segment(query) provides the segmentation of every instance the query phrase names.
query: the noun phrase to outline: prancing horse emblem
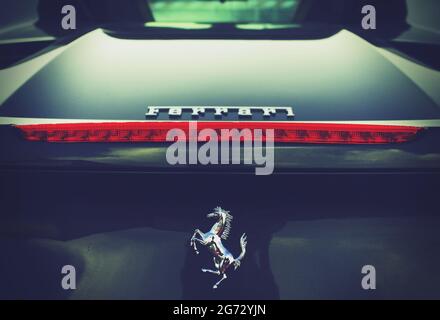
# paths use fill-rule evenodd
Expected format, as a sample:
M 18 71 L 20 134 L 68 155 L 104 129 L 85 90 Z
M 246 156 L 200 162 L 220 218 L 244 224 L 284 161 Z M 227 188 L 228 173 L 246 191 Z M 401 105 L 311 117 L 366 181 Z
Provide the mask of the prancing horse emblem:
M 230 265 L 234 265 L 234 270 L 240 266 L 242 260 L 245 255 L 247 242 L 245 233 L 241 236 L 240 241 L 241 251 L 240 255 L 236 258 L 223 246 L 222 241 L 228 238 L 231 228 L 231 224 L 233 217 L 229 212 L 220 207 L 216 207 L 213 212 L 208 214 L 206 218 L 218 218 L 217 222 L 212 227 L 210 231 L 206 233 L 201 232 L 199 229 L 195 229 L 194 233 L 191 239 L 190 244 L 194 249 L 197 254 L 200 254 L 196 246 L 196 241 L 207 247 L 214 256 L 213 260 L 216 270 L 205 269 L 201 268 L 202 272 L 210 272 L 221 276 L 221 278 L 213 287 L 215 290 L 221 282 L 227 278 L 226 271 Z M 198 234 L 201 238 L 196 237 Z

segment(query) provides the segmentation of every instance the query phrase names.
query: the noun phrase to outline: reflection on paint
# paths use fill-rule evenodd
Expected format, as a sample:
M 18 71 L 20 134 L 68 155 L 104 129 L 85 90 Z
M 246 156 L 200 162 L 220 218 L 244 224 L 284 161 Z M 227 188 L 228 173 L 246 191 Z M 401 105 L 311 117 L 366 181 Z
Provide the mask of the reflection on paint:
M 197 23 L 185 22 L 149 22 L 145 23 L 146 28 L 147 27 L 160 28 L 171 28 L 175 29 L 192 30 L 198 30 L 209 29 L 213 26 L 210 24 Z
M 247 24 L 237 24 L 236 27 L 237 29 L 246 30 L 270 30 L 287 29 L 296 28 L 300 26 L 296 24 L 281 24 L 261 23 L 249 23 Z

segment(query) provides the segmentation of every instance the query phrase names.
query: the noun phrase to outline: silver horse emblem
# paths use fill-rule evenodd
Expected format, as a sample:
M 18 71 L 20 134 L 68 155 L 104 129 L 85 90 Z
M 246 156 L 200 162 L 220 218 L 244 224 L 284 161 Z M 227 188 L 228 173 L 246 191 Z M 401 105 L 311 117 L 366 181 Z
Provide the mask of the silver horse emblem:
M 213 212 L 208 214 L 206 218 L 218 218 L 217 222 L 212 227 L 209 232 L 205 233 L 196 228 L 191 239 L 190 244 L 194 249 L 197 254 L 200 254 L 195 243 L 198 242 L 205 246 L 207 246 L 209 251 L 214 255 L 213 259 L 216 270 L 206 269 L 201 269 L 202 271 L 220 275 L 221 279 L 212 287 L 216 289 L 221 282 L 227 278 L 226 271 L 230 265 L 234 265 L 234 270 L 240 266 L 241 260 L 245 257 L 247 241 L 245 232 L 240 239 L 241 252 L 240 255 L 236 258 L 223 246 L 222 239 L 225 240 L 228 238 L 231 228 L 231 224 L 233 217 L 229 212 L 220 207 L 216 207 Z M 198 234 L 200 238 L 197 237 Z

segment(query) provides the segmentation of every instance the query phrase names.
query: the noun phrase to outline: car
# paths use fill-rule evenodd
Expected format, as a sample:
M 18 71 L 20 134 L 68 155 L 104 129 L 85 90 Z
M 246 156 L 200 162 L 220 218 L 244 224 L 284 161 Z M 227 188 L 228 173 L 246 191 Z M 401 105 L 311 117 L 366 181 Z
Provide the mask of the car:
M 14 1 L 3 1 L 0 28 L 0 150 L 1 251 L 6 259 L 0 268 L 1 299 L 351 299 L 440 298 L 438 271 L 440 259 L 436 251 L 440 241 L 437 193 L 440 186 L 440 118 L 439 27 L 431 16 L 439 4 L 410 1 L 328 1 L 290 0 L 268 1 L 91 0 L 53 1 L 28 1 L 26 10 L 19 9 Z M 206 234 L 215 222 L 204 218 L 213 210 L 233 215 L 232 229 L 220 240 L 231 255 L 226 262 L 219 243 L 191 239 L 194 229 Z M 363 6 L 373 5 L 378 16 L 375 30 L 362 28 Z M 200 271 L 201 267 L 227 275 L 226 279 Z M 61 22 L 68 14 L 71 27 L 65 30 Z M 374 272 L 374 286 L 362 284 Z M 77 275 L 66 285 L 65 277 L 73 271 Z

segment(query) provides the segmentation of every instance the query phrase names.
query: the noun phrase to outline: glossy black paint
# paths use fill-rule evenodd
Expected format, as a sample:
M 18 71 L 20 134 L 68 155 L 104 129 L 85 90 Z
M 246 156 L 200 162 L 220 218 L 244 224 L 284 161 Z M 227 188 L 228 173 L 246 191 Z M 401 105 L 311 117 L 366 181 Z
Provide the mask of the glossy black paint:
M 297 120 L 388 120 L 431 119 L 440 118 L 440 109 L 432 100 L 398 69 L 367 42 L 347 31 L 342 31 L 327 39 L 298 41 L 278 40 L 128 40 L 114 38 L 98 30 L 73 42 L 57 57 L 36 74 L 12 95 L 0 108 L 0 116 L 51 118 L 94 119 L 143 120 L 147 105 L 205 106 L 294 106 Z

